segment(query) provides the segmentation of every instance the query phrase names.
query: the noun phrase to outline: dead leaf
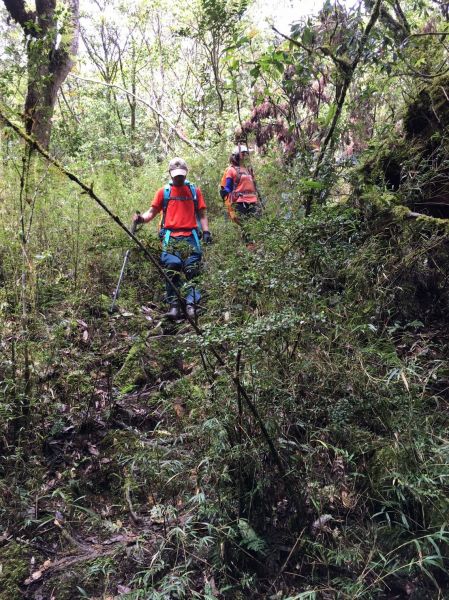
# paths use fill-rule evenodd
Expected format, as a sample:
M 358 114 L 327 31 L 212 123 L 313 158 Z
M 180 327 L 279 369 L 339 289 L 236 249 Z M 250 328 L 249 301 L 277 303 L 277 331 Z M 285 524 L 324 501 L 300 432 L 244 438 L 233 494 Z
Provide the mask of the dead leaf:
M 54 524 L 59 527 L 61 528 L 65 521 L 64 515 L 58 510 L 56 510 Z
M 402 380 L 407 391 L 408 393 L 409 391 L 409 385 L 405 375 L 403 371 L 402 370 L 400 374 L 402 379 Z
M 87 342 L 89 338 L 89 334 L 87 329 L 83 331 L 83 341 L 86 342 Z
M 184 416 L 185 412 L 185 408 L 183 404 L 183 403 L 178 401 L 174 403 L 174 410 L 176 414 L 177 417 L 180 418 Z
M 88 448 L 90 453 L 95 456 L 98 456 L 100 453 L 98 449 L 92 444 L 88 444 Z
M 333 520 L 333 516 L 329 514 L 324 514 L 314 521 L 312 525 L 312 531 L 315 535 L 318 531 L 327 531 L 328 529 L 327 524 L 331 521 Z
M 31 576 L 24 581 L 24 585 L 29 585 L 40 579 L 42 576 L 43 572 L 39 570 L 32 573 Z
M 343 506 L 346 508 L 352 508 L 355 506 L 356 502 L 354 498 L 351 493 L 347 492 L 346 490 L 342 490 L 341 494 L 341 498 Z
M 32 573 L 31 576 L 24 581 L 24 585 L 29 585 L 40 579 L 46 570 L 48 570 L 52 565 L 53 564 L 51 560 L 47 559 L 40 568 Z

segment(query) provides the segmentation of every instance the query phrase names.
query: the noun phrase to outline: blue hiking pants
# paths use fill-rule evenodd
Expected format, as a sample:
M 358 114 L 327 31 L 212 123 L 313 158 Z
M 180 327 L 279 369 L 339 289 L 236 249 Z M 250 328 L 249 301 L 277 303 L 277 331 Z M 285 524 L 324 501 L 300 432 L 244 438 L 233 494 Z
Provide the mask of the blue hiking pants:
M 202 255 L 201 248 L 199 248 L 193 235 L 188 236 L 180 236 L 175 238 L 171 237 L 167 246 L 163 251 L 160 258 L 160 262 L 170 280 L 170 283 L 166 282 L 166 299 L 169 304 L 173 304 L 177 303 L 178 299 L 175 292 L 175 288 L 180 290 L 183 284 L 183 273 L 187 282 L 192 282 L 187 288 L 187 293 L 185 299 L 188 304 L 197 304 L 202 296 L 192 280 L 199 275 Z

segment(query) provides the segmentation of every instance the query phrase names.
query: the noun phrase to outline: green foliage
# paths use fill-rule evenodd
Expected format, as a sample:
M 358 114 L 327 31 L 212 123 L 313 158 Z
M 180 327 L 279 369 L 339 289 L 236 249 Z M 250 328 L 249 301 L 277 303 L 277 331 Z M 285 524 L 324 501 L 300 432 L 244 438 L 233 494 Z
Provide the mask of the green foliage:
M 0 572 L 0 600 L 17 599 L 21 597 L 20 586 L 27 577 L 29 568 L 29 563 L 27 554 L 21 546 L 21 545 L 15 542 L 11 542 L 0 548 L 0 563 L 1 567 Z
M 0 398 L 2 475 L 0 508 L 9 541 L 0 549 L 4 593 L 17 598 L 29 570 L 27 546 L 53 550 L 45 559 L 84 559 L 62 574 L 50 572 L 25 593 L 48 598 L 56 588 L 61 598 L 115 596 L 126 598 L 380 598 L 395 593 L 421 598 L 447 595 L 448 554 L 447 325 L 449 312 L 447 223 L 431 215 L 410 219 L 410 210 L 447 192 L 446 78 L 433 77 L 434 60 L 446 57 L 439 36 L 418 36 L 397 44 L 398 32 L 385 17 L 371 33 L 318 177 L 314 175 L 318 150 L 335 117 L 343 65 L 356 55 L 367 14 L 325 4 L 319 17 L 296 25 L 291 35 L 307 49 L 245 29 L 247 4 L 206 0 L 187 10 L 174 6 L 171 26 L 160 18 L 166 2 L 114 6 L 120 13 L 86 16 L 85 37 L 98 61 L 79 72 L 134 91 L 147 102 L 134 107 L 131 93 L 70 78 L 55 119 L 52 150 L 87 182 L 126 224 L 135 209 L 145 210 L 167 177 L 167 157 L 179 153 L 188 160 L 190 177 L 205 193 L 215 245 L 205 248 L 201 285 L 204 297 L 198 337 L 187 324 L 167 326 L 163 319 L 163 283 L 138 250 L 132 252 L 116 314 L 108 314 L 109 302 L 129 239 L 62 175 L 35 158 L 23 172 L 23 150 L 13 136 L 2 139 L 0 214 Z M 260 150 L 251 161 L 266 205 L 262 219 L 245 224 L 246 246 L 241 229 L 224 218 L 217 190 L 239 120 L 245 134 L 254 135 Z M 20 49 L 11 31 L 5 43 L 0 90 L 3 100 L 18 104 L 23 68 Z M 160 252 L 155 223 L 137 233 L 155 257 Z M 406 6 L 410 26 L 424 26 L 424 8 Z M 306 219 L 303 204 L 312 192 L 320 202 Z M 431 76 L 415 81 L 410 72 L 427 68 Z M 201 149 L 201 154 L 180 140 L 179 134 Z M 276 455 L 288 474 L 280 475 Z

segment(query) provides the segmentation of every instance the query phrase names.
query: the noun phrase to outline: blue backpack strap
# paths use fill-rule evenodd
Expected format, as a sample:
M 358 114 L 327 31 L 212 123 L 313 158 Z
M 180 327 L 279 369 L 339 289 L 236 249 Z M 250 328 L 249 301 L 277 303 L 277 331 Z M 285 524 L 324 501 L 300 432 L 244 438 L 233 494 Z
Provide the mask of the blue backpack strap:
M 168 205 L 168 203 L 170 198 L 171 186 L 173 184 L 169 183 L 164 188 L 163 206 L 163 210 L 165 211 Z
M 163 203 L 162 208 L 162 218 L 160 226 L 161 229 L 163 229 L 165 224 L 165 217 L 168 204 L 170 199 L 171 189 L 171 182 L 164 187 Z
M 189 188 L 191 192 L 195 208 L 195 211 L 199 210 L 198 209 L 198 203 L 197 194 L 197 190 L 195 185 L 188 181 L 186 181 L 185 184 L 188 185 Z
M 196 229 L 193 229 L 192 231 L 192 235 L 194 239 L 197 252 L 200 254 L 202 254 L 202 248 L 198 233 Z
M 171 231 L 168 229 L 166 229 L 164 234 L 162 242 L 162 249 L 165 251 L 169 243 L 170 239 Z
M 197 227 L 198 231 L 201 231 L 201 225 L 199 217 L 198 200 L 197 194 L 197 190 L 196 186 L 188 181 L 185 182 L 188 186 L 191 192 L 194 204 L 195 215 L 197 223 Z

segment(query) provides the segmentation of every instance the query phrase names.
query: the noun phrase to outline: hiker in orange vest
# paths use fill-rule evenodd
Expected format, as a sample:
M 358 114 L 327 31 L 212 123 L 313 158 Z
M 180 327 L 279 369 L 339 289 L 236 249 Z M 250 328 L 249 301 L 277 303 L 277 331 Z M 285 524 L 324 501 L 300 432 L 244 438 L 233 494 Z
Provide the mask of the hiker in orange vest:
M 230 218 L 234 222 L 241 224 L 246 219 L 250 217 L 258 218 L 261 214 L 261 206 L 257 196 L 257 193 L 252 173 L 248 165 L 249 151 L 247 146 L 243 144 L 238 144 L 234 149 L 230 159 L 230 166 L 226 169 L 221 182 L 221 193 Z
M 162 243 L 161 263 L 170 279 L 170 283 L 166 282 L 166 299 L 170 306 L 170 310 L 165 314 L 168 319 L 176 320 L 182 317 L 181 305 L 175 290 L 181 291 L 183 273 L 187 281 L 191 282 L 199 273 L 202 256 L 201 237 L 205 245 L 213 242 L 209 229 L 205 202 L 201 190 L 186 180 L 188 169 L 186 162 L 182 158 L 176 157 L 171 160 L 169 166 L 171 182 L 156 192 L 150 208 L 144 214 L 135 214 L 132 219 L 138 223 L 147 223 L 153 220 L 158 214 L 162 212 L 159 235 Z M 185 298 L 187 315 L 191 318 L 195 318 L 197 306 L 201 297 L 199 290 L 192 284 L 187 287 L 187 293 Z

